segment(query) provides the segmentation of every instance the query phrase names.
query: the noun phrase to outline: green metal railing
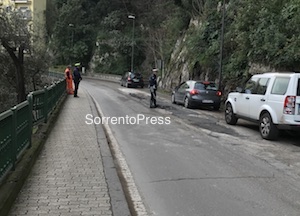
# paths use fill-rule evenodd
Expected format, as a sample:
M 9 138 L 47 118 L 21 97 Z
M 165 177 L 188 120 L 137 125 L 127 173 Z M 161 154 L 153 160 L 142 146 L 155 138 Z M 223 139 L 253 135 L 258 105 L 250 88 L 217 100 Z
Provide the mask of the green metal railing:
M 49 117 L 62 97 L 65 93 L 65 87 L 66 85 L 65 80 L 61 80 L 48 87 L 46 87 L 42 90 L 32 92 L 27 96 L 27 100 L 8 110 L 0 114 L 0 182 L 7 175 L 9 171 L 14 170 L 16 162 L 25 150 L 31 147 L 31 141 L 33 125 L 37 125 L 41 123 L 46 123 Z

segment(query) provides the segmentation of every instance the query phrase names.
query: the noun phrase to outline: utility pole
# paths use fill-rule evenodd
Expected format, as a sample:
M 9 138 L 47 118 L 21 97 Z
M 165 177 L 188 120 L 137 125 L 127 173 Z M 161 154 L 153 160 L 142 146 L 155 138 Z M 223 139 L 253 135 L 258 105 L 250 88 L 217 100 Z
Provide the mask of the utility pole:
M 225 20 L 225 0 L 223 0 L 222 9 L 222 22 L 221 33 L 220 50 L 219 68 L 219 83 L 218 87 L 220 91 L 221 90 L 222 76 L 223 60 L 223 54 L 224 40 L 224 36 Z
M 133 72 L 134 55 L 134 34 L 135 20 L 135 16 L 133 15 L 129 15 L 128 18 L 133 20 L 132 35 L 132 49 L 131 64 L 131 72 Z

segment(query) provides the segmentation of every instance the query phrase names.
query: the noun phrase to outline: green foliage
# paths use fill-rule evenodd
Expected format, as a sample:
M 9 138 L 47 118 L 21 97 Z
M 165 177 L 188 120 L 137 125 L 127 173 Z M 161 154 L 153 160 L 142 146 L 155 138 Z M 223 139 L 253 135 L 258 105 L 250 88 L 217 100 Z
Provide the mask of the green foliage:
M 230 52 L 231 53 L 226 53 L 228 60 L 227 70 L 235 70 L 238 74 L 242 71 L 247 74 L 247 68 L 253 63 L 269 66 L 278 70 L 298 70 L 299 66 L 299 53 L 298 49 L 299 45 L 299 29 L 298 25 L 300 17 L 299 11 L 300 7 L 300 2 L 293 0 L 287 1 L 284 3 L 281 1 L 275 1 L 271 2 L 267 1 L 247 1 L 243 1 L 233 2 L 228 9 L 229 10 L 228 15 L 232 22 L 228 23 L 228 33 L 231 37 L 230 39 L 236 42 Z M 231 74 L 233 71 L 225 71 L 226 74 Z
M 52 47 L 57 57 L 57 61 L 62 64 L 77 61 L 89 62 L 93 54 L 99 57 L 95 59 L 96 71 L 108 73 L 121 73 L 130 69 L 132 42 L 133 19 L 127 19 L 130 14 L 135 14 L 134 49 L 134 68 L 141 70 L 155 65 L 155 61 L 159 59 L 164 60 L 165 65 L 172 64 L 170 58 L 176 47 L 177 40 L 185 35 L 185 42 L 181 46 L 187 48 L 187 60 L 191 68 L 197 63 L 205 70 L 217 75 L 219 66 L 220 48 L 220 39 L 222 12 L 220 6 L 221 1 L 209 0 L 177 0 L 147 1 L 133 0 L 129 1 L 107 0 L 55 0 L 57 21 L 53 29 L 54 33 Z M 277 0 L 271 1 L 263 0 L 259 1 L 253 0 L 226 0 L 226 6 L 223 63 L 223 77 L 227 80 L 239 77 L 248 76 L 248 71 L 252 64 L 258 64 L 281 70 L 299 70 L 300 64 L 300 30 L 299 26 L 300 20 L 300 0 Z M 195 27 L 188 25 L 191 18 L 198 21 L 199 25 Z M 96 40 L 100 46 L 95 47 Z M 70 24 L 75 24 L 71 28 Z
M 193 27 L 188 33 L 187 45 L 189 52 L 189 56 L 193 66 L 197 62 L 204 68 L 209 68 L 212 72 L 216 73 L 218 69 L 218 62 L 220 46 L 220 40 L 219 36 L 221 26 L 220 23 L 221 18 L 220 13 L 217 13 L 217 5 L 215 5 L 209 9 L 208 8 L 207 5 L 203 5 L 208 9 L 205 11 L 206 16 L 207 16 L 205 20 L 200 20 L 200 25 L 194 29 Z M 209 2 L 205 3 L 211 5 L 211 2 L 207 1 Z
M 56 0 L 57 16 L 57 21 L 53 25 L 53 39 L 51 44 L 51 48 L 55 54 L 57 64 L 66 64 L 73 63 L 77 61 L 83 62 L 83 64 L 88 64 L 90 60 L 93 53 L 95 43 L 97 34 L 99 21 L 105 15 L 98 13 L 99 9 L 103 10 L 101 6 L 102 1 L 95 0 L 91 1 L 85 0 L 78 0 L 68 1 Z
M 249 69 L 253 63 L 266 66 L 280 70 L 299 70 L 300 62 L 299 41 L 300 30 L 299 26 L 300 18 L 300 1 L 296 0 L 291 0 L 283 2 L 278 0 L 274 1 L 232 0 L 226 4 L 225 30 L 224 43 L 224 51 L 223 55 L 224 59 L 223 75 L 226 80 L 233 79 L 237 77 L 246 77 Z M 216 71 L 218 67 L 219 52 L 220 48 L 221 12 L 217 10 L 218 6 L 211 1 L 205 1 L 202 12 L 197 18 L 201 23 L 199 27 L 189 29 L 186 44 L 188 48 L 188 55 L 192 65 L 197 61 L 203 67 L 211 71 Z M 192 9 L 192 1 L 182 1 L 183 7 Z
M 130 54 L 132 40 L 128 33 L 124 38 L 124 32 L 126 29 L 124 26 L 124 22 L 122 22 L 124 15 L 123 11 L 114 11 L 107 15 L 100 24 L 100 29 L 98 35 L 97 41 L 99 46 L 97 52 L 98 56 L 100 56 L 100 60 L 97 63 L 96 71 L 103 73 L 112 73 L 121 74 L 125 71 L 130 69 Z
M 162 48 L 163 52 L 164 60 L 168 62 L 170 58 L 174 48 L 174 45 L 178 39 L 182 34 L 183 30 L 187 28 L 187 24 L 189 20 L 189 18 L 184 12 L 184 11 L 179 8 L 174 7 L 176 8 L 171 9 L 173 10 L 173 14 L 162 22 L 160 26 L 161 30 L 162 28 L 164 32 L 163 44 Z

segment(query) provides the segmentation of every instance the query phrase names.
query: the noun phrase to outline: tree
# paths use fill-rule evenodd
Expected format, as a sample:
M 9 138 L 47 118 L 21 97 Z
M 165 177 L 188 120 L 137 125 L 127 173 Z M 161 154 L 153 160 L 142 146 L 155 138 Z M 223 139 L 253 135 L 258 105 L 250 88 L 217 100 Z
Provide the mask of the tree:
M 4 10 L 0 10 L 0 43 L 8 53 L 15 67 L 15 74 L 17 97 L 17 102 L 19 103 L 26 100 L 26 94 L 24 72 L 24 51 L 29 50 L 30 42 L 30 34 L 27 27 L 27 21 L 23 19 L 22 15 L 18 12 L 13 10 L 8 13 Z
M 51 57 L 45 48 L 47 47 L 40 44 L 32 47 L 31 51 L 26 57 L 26 62 L 25 66 L 26 74 L 26 83 L 31 84 L 31 90 L 35 91 L 37 90 L 39 86 L 39 82 L 41 82 L 41 75 L 47 73 L 49 67 L 52 62 Z
M 119 0 L 114 0 L 110 1 L 106 0 L 75 0 L 71 1 L 61 0 L 56 0 L 56 10 L 57 14 L 56 21 L 53 28 L 53 39 L 51 42 L 51 48 L 55 55 L 57 64 L 67 64 L 79 61 L 87 65 L 92 57 L 99 28 L 100 23 L 105 16 L 113 10 L 118 10 L 120 2 Z

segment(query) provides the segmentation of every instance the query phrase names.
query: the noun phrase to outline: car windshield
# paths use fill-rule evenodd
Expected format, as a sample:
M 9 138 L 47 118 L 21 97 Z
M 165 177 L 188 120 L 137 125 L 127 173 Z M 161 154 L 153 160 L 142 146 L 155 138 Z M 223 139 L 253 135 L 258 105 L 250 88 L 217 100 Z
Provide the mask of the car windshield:
M 203 83 L 201 82 L 197 82 L 196 84 L 195 82 L 195 87 L 193 88 L 200 90 L 217 90 L 217 88 L 216 84 L 211 82 L 206 82 L 208 83 L 204 82 Z

